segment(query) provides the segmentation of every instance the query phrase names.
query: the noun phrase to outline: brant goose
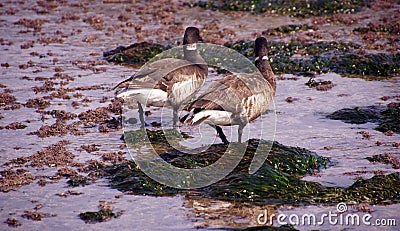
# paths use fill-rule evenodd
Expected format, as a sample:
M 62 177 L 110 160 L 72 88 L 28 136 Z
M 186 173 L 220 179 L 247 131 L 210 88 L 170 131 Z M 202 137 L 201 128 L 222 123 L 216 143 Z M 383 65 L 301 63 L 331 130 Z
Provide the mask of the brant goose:
M 255 65 L 259 71 L 252 73 L 230 74 L 212 83 L 205 93 L 201 94 L 196 100 L 184 108 L 190 112 L 180 119 L 181 122 L 190 125 L 197 125 L 204 122 L 214 127 L 224 144 L 229 143 L 220 126 L 224 126 L 239 125 L 238 130 L 238 142 L 241 142 L 243 128 L 250 122 L 254 120 L 266 111 L 275 94 L 276 84 L 274 74 L 268 61 L 268 54 L 267 41 L 264 37 L 260 37 L 255 40 L 254 54 L 255 52 Z
M 162 107 L 165 106 L 172 107 L 173 111 L 173 126 L 176 126 L 178 119 L 178 111 L 181 105 L 185 103 L 192 98 L 203 85 L 208 73 L 208 67 L 202 58 L 198 53 L 196 43 L 203 41 L 200 35 L 199 29 L 195 27 L 186 28 L 183 40 L 184 59 L 170 58 L 161 59 L 157 61 L 145 64 L 137 73 L 128 79 L 118 84 L 114 89 L 123 89 L 118 91 L 117 97 L 121 97 L 126 98 L 131 96 L 138 101 L 139 115 L 142 128 L 145 126 L 142 103 L 148 106 Z

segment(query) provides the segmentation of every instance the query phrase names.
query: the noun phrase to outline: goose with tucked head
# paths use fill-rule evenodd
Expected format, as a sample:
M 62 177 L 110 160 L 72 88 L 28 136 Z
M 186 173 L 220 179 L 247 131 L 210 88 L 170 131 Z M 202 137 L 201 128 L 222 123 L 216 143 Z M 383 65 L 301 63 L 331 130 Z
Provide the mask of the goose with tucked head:
M 255 65 L 259 71 L 253 73 L 233 74 L 227 75 L 211 84 L 210 87 L 193 102 L 184 108 L 190 112 L 180 119 L 181 122 L 190 125 L 197 125 L 204 122 L 210 125 L 216 129 L 218 135 L 225 144 L 229 143 L 220 126 L 227 126 L 238 125 L 238 142 L 241 142 L 243 128 L 250 122 L 254 120 L 267 111 L 275 95 L 276 87 L 276 83 L 274 74 L 268 61 L 268 52 L 267 41 L 264 37 L 260 37 L 255 40 L 254 54 L 255 52 Z
M 162 107 L 172 107 L 173 111 L 173 126 L 176 126 L 178 119 L 178 111 L 181 105 L 185 103 L 194 96 L 203 85 L 207 77 L 208 71 L 207 65 L 198 53 L 196 44 L 203 41 L 200 35 L 199 29 L 195 27 L 188 27 L 185 31 L 183 41 L 184 59 L 171 58 L 167 58 L 148 63 L 141 68 L 140 71 L 128 79 L 118 84 L 114 89 L 118 89 L 117 96 L 125 98 L 132 97 L 138 102 L 139 117 L 143 128 L 145 124 L 142 104 L 149 106 Z

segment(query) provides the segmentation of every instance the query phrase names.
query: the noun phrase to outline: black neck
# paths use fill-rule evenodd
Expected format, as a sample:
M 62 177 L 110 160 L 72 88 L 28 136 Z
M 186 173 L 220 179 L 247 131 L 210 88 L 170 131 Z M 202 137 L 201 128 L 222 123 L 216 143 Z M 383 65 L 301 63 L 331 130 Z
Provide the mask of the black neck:
M 193 50 L 191 49 L 187 49 L 187 46 L 184 46 L 184 59 L 193 63 L 193 64 L 200 65 L 202 69 L 203 68 L 207 69 L 207 66 L 205 62 L 200 54 L 198 54 L 197 49 Z
M 255 61 L 256 66 L 259 70 L 265 79 L 267 80 L 274 90 L 275 92 L 276 88 L 276 82 L 274 74 L 266 56 L 262 57 L 260 57 Z

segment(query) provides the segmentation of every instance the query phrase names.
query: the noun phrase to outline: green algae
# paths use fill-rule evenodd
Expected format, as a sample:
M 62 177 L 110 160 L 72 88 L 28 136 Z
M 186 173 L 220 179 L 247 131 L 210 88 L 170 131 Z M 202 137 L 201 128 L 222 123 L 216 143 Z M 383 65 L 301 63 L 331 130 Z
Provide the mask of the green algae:
M 302 75 L 303 74 L 309 72 L 325 73 L 331 71 L 332 61 L 330 58 L 336 53 L 352 50 L 357 47 L 352 44 L 345 44 L 334 42 L 327 43 L 325 42 L 320 42 L 312 44 L 297 42 L 292 42 L 288 43 L 271 41 L 269 44 L 269 61 L 272 68 L 275 73 L 289 73 Z M 254 55 L 253 51 L 254 47 L 254 41 L 240 41 L 230 44 L 224 44 L 228 47 L 236 50 L 245 56 L 250 59 L 254 59 Z M 301 59 L 292 57 L 297 54 L 301 54 L 305 57 Z M 326 57 L 321 55 L 325 52 Z
M 359 202 L 365 202 L 374 204 L 378 204 L 382 203 L 386 204 L 399 203 L 400 201 L 400 187 L 399 189 L 400 181 L 400 177 L 399 173 L 394 173 L 387 175 L 377 175 L 371 178 L 366 180 L 362 179 L 357 181 L 352 185 L 346 189 L 345 194 L 346 196 L 354 201 Z
M 283 42 L 273 41 L 269 41 L 269 56 L 285 56 L 290 57 L 296 54 L 301 53 L 302 55 L 309 56 L 315 55 L 327 52 L 334 53 L 342 53 L 352 51 L 359 48 L 359 46 L 351 43 L 340 43 L 332 41 L 333 42 L 319 42 L 313 43 L 295 42 L 297 41 L 287 43 Z M 253 48 L 254 50 L 254 41 L 239 41 L 237 42 L 224 44 L 228 47 L 236 50 L 240 53 L 249 58 L 254 58 Z
M 346 123 L 357 124 L 363 124 L 369 122 L 373 123 L 377 123 L 378 125 L 375 129 L 382 132 L 392 131 L 400 134 L 400 107 L 393 104 L 389 104 L 388 106 L 368 106 L 362 107 L 346 108 L 338 110 L 327 116 L 327 118 L 335 120 L 340 120 Z
M 282 190 L 278 190 L 280 195 L 284 195 L 288 193 L 287 188 L 288 183 L 295 181 L 293 185 L 296 189 L 291 188 L 290 190 L 299 191 L 305 191 L 300 189 L 306 189 L 302 183 L 299 184 L 296 176 L 303 176 L 306 174 L 311 174 L 316 170 L 329 164 L 329 160 L 305 149 L 297 147 L 288 147 L 276 142 L 273 143 L 272 149 L 265 163 L 262 171 L 265 176 L 251 175 L 247 172 L 256 150 L 260 151 L 270 147 L 271 143 L 266 141 L 252 140 L 248 142 L 245 154 L 241 162 L 234 171 L 221 182 L 225 183 L 229 186 L 233 185 L 230 179 L 242 178 L 244 182 L 254 182 L 259 180 L 259 185 L 274 191 L 276 191 L 275 185 L 280 185 Z M 178 193 L 183 191 L 162 185 L 154 181 L 141 172 L 137 165 L 133 161 L 122 165 L 114 166 L 107 168 L 106 174 L 111 176 L 111 186 L 122 191 L 132 191 L 136 193 L 158 196 L 169 195 Z M 146 130 L 147 135 L 161 158 L 175 166 L 183 168 L 193 168 L 206 166 L 215 162 L 224 154 L 227 149 L 227 145 L 217 144 L 211 145 L 207 150 L 195 155 L 187 155 L 175 149 L 168 145 L 163 131 L 156 131 Z M 223 193 L 219 196 L 222 186 L 210 186 L 202 193 L 206 193 L 211 197 L 226 197 Z M 125 133 L 125 137 L 136 137 L 133 139 L 129 138 L 125 138 L 129 145 L 128 141 L 132 141 L 137 144 L 142 138 L 136 139 L 139 133 L 144 133 L 144 129 L 142 132 Z M 231 188 L 227 191 L 234 192 L 232 197 L 239 198 L 243 196 L 243 192 L 237 191 L 238 195 Z M 168 135 L 173 134 L 181 140 L 181 135 L 169 130 Z M 245 187 L 243 185 L 238 188 Z
M 376 25 L 370 25 L 366 27 L 358 27 L 352 30 L 355 32 L 358 32 L 362 34 L 368 33 L 369 32 L 378 33 L 391 34 L 396 35 L 400 35 L 400 23 L 394 23 L 396 24 L 384 25 L 380 24 Z
M 233 1 L 221 0 L 211 0 L 207 1 L 199 1 L 188 5 L 193 7 L 198 6 L 206 9 L 228 11 L 248 11 L 258 13 L 268 12 L 270 13 L 300 17 L 316 16 L 340 13 L 344 13 L 346 14 L 358 12 L 363 7 L 369 6 L 372 1 L 362 0 L 352 0 L 338 1 L 334 0 L 332 1 L 328 0 L 310 1 L 282 0 L 273 0 L 269 1 L 257 0 L 237 0 Z
M 376 54 L 367 54 L 363 55 L 351 54 L 345 54 L 338 57 L 331 69 L 335 72 L 345 74 L 366 76 L 395 76 L 400 74 L 400 53 L 391 54 L 380 53 Z
M 105 209 L 101 209 L 100 211 L 94 212 L 90 211 L 81 213 L 79 215 L 80 218 L 87 223 L 95 223 L 107 221 L 111 219 L 112 218 L 116 218 L 120 216 L 122 214 L 120 213 L 116 213 L 112 212 L 112 210 Z
M 313 78 L 310 78 L 308 82 L 304 84 L 310 88 L 315 88 L 321 86 L 327 85 L 331 85 L 333 83 L 330 81 L 325 81 L 319 80 L 321 81 L 317 81 Z
M 103 53 L 103 57 L 109 62 L 128 64 L 134 65 L 134 66 L 138 65 L 142 65 L 158 54 L 167 49 L 167 48 L 161 45 L 157 44 L 150 43 L 144 42 L 139 43 L 135 43 L 127 47 L 121 46 L 113 50 L 109 51 Z
M 205 151 L 194 152 L 198 155 L 188 155 L 171 147 L 167 141 L 180 140 L 191 138 L 187 134 L 181 133 L 175 129 L 166 129 L 164 130 L 138 130 L 126 132 L 124 133 L 125 141 L 129 145 L 141 142 L 149 141 L 154 145 L 159 145 L 163 147 L 157 148 L 159 155 L 165 160 L 179 167 L 186 168 L 203 167 L 218 160 L 228 149 L 227 145 L 216 144 L 212 145 Z M 288 174 L 293 174 L 301 176 L 307 174 L 313 173 L 314 170 L 318 169 L 322 166 L 326 166 L 329 162 L 329 159 L 319 156 L 315 153 L 299 147 L 289 147 L 273 141 L 272 149 L 266 161 L 275 169 Z M 248 164 L 251 161 L 254 154 L 257 151 L 269 150 L 271 143 L 263 140 L 259 141 L 260 140 L 251 139 L 246 145 L 246 153 L 242 159 Z
M 288 73 L 302 75 L 309 72 L 322 73 L 333 72 L 346 75 L 359 76 L 395 76 L 400 74 L 400 53 L 390 54 L 381 53 L 377 54 L 358 54 L 359 46 L 351 43 L 325 42 L 310 43 L 296 42 L 291 42 L 287 43 L 271 41 L 269 44 L 269 59 L 271 67 L 275 73 Z M 225 44 L 225 46 L 236 50 L 250 59 L 254 59 L 253 46 L 254 48 L 254 41 L 240 41 L 238 42 Z M 301 55 L 300 58 L 294 55 Z
M 81 176 L 77 176 L 79 177 L 73 177 L 67 181 L 67 184 L 72 187 L 84 186 L 90 184 L 88 178 Z
M 263 32 L 263 35 L 270 35 L 287 34 L 293 32 L 302 31 L 306 31 L 310 29 L 313 29 L 313 27 L 311 27 L 305 24 L 303 25 L 298 25 L 292 24 L 290 25 L 286 25 L 271 29 L 267 30 L 268 31 Z
M 400 75 L 400 53 L 388 54 L 384 53 L 372 54 L 365 54 L 359 51 L 360 47 L 352 43 L 328 42 L 305 43 L 296 41 L 287 43 L 283 42 L 271 41 L 269 44 L 269 60 L 272 68 L 275 73 L 284 73 L 300 75 L 306 75 L 309 73 L 322 73 L 333 72 L 349 76 L 366 78 L 370 80 L 377 79 L 377 77 L 387 77 Z M 111 51 L 105 52 L 104 56 L 107 61 L 124 64 L 139 66 L 148 61 L 156 55 L 168 48 L 157 44 L 144 43 L 135 43 L 128 47 L 119 47 Z M 254 61 L 254 41 L 239 41 L 225 44 L 226 47 L 234 49 L 249 59 Z M 287 31 L 296 30 L 299 26 L 276 28 L 274 30 L 286 32 Z M 204 49 L 199 52 L 204 55 Z M 215 60 L 216 64 L 222 60 Z M 305 25 L 300 28 L 307 28 Z M 227 63 L 235 63 L 233 62 L 224 62 Z M 210 53 L 210 50 L 205 53 Z
M 125 142 L 129 143 L 133 143 L 149 141 L 152 143 L 167 143 L 167 137 L 168 139 L 169 140 L 173 139 L 180 140 L 190 138 L 190 136 L 185 133 L 181 133 L 175 129 L 156 130 L 152 130 L 146 129 L 147 130 L 140 129 L 139 130 L 129 131 L 124 132 L 124 138 Z
M 347 188 L 333 187 L 326 187 L 314 182 L 299 179 L 308 174 L 312 174 L 322 168 L 328 167 L 332 164 L 328 158 L 319 156 L 315 153 L 299 147 L 290 147 L 274 142 L 270 153 L 261 168 L 254 174 L 249 174 L 248 170 L 256 149 L 271 144 L 270 142 L 250 139 L 245 154 L 238 166 L 229 174 L 217 183 L 202 188 L 187 190 L 174 188 L 158 183 L 143 173 L 133 161 L 126 163 L 106 167 L 97 171 L 103 171 L 102 175 L 108 177 L 110 181 L 110 186 L 124 192 L 155 196 L 168 196 L 180 194 L 190 197 L 202 197 L 239 202 L 262 204 L 333 204 L 339 202 L 365 202 L 376 204 L 397 203 L 400 199 L 398 186 L 400 179 L 399 173 L 375 176 L 369 179 L 356 181 L 353 185 Z M 215 162 L 225 153 L 227 146 L 222 144 L 214 144 L 207 150 L 195 155 L 188 155 L 176 150 L 167 144 L 159 131 L 148 131 L 160 157 L 173 165 L 184 168 L 194 168 L 208 165 Z

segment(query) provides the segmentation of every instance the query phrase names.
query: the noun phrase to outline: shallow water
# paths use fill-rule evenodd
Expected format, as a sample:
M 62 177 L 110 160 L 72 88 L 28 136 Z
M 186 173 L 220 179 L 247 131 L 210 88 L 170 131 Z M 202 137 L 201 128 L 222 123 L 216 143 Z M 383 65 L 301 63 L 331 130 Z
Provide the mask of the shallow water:
M 91 86 L 100 85 L 105 89 L 78 91 L 83 94 L 82 98 L 73 97 L 70 92 L 71 100 L 54 98 L 46 110 L 61 109 L 76 113 L 108 105 L 114 94 L 110 88 L 136 71 L 129 68 L 106 63 L 101 63 L 92 67 L 107 69 L 96 71 L 85 69 L 84 65 L 91 66 L 93 61 L 102 60 L 101 52 L 134 42 L 134 29 L 121 27 L 109 36 L 105 35 L 108 27 L 123 24 L 117 20 L 118 15 L 129 7 L 122 4 L 105 4 L 89 1 L 88 10 L 70 5 L 80 1 L 72 1 L 44 14 L 37 14 L 32 7 L 37 7 L 35 3 L 5 3 L 1 9 L 0 22 L 0 37 L 14 44 L 1 46 L 0 63 L 9 63 L 10 67 L 0 67 L 0 83 L 10 89 L 19 102 L 23 104 L 29 99 L 41 97 L 50 93 L 33 93 L 32 87 L 42 85 L 44 81 L 34 81 L 36 77 L 52 78 L 56 67 L 61 68 L 62 72 L 74 78 L 66 87 Z M 107 186 L 108 182 L 105 178 L 85 187 L 69 188 L 64 180 L 41 187 L 36 182 L 6 193 L 0 191 L 0 230 L 15 230 L 2 222 L 11 217 L 16 217 L 22 224 L 18 230 L 85 230 L 89 229 L 104 230 L 114 229 L 129 230 L 188 230 L 206 227 L 244 227 L 257 224 L 255 218 L 264 209 L 259 207 L 239 206 L 246 215 L 217 209 L 230 208 L 230 203 L 218 202 L 190 201 L 182 196 L 166 197 L 153 197 L 124 194 Z M 356 78 L 345 78 L 333 73 L 329 73 L 316 77 L 332 81 L 336 87 L 323 93 L 304 85 L 308 78 L 300 77 L 296 80 L 290 80 L 291 75 L 284 75 L 278 82 L 275 104 L 277 115 L 275 140 L 286 145 L 303 147 L 316 152 L 320 155 L 330 157 L 336 164 L 332 167 L 323 170 L 316 175 L 304 177 L 308 180 L 316 181 L 329 186 L 349 186 L 359 177 L 366 178 L 372 177 L 375 171 L 382 171 L 386 174 L 395 171 L 388 165 L 369 163 L 365 157 L 386 152 L 400 157 L 399 149 L 392 146 L 392 142 L 398 142 L 400 135 L 387 136 L 373 129 L 373 124 L 354 125 L 326 119 L 325 115 L 346 107 L 387 104 L 379 97 L 400 95 L 400 77 L 379 81 L 368 81 Z M 92 159 L 99 159 L 103 152 L 120 150 L 122 130 L 104 134 L 98 132 L 98 127 L 80 129 L 86 133 L 80 136 L 71 135 L 43 138 L 27 134 L 36 130 L 45 124 L 50 125 L 56 121 L 49 116 L 42 123 L 40 114 L 35 109 L 23 107 L 16 110 L 1 110 L 0 127 L 16 121 L 22 122 L 28 126 L 20 130 L 0 129 L 0 171 L 7 168 L 3 164 L 15 158 L 29 155 L 60 140 L 69 140 L 68 150 L 76 154 L 75 160 L 82 163 Z M 101 200 L 114 201 L 114 211 L 124 211 L 121 216 L 106 222 L 86 225 L 78 216 L 80 212 L 97 211 Z M 222 13 L 189 9 L 181 18 L 183 25 L 198 23 L 204 25 L 219 17 L 223 25 L 241 24 L 234 16 L 226 16 Z M 237 31 L 237 38 L 253 37 L 253 32 L 266 27 L 292 23 L 296 19 L 285 17 L 276 17 L 264 22 L 253 15 L 247 15 L 242 21 L 255 22 Z M 22 18 L 42 18 L 50 21 L 43 24 L 41 33 L 25 32 L 27 28 L 13 23 Z M 400 223 L 400 204 L 387 206 L 375 206 L 373 216 L 396 218 Z M 321 213 L 335 209 L 331 207 L 309 206 L 294 209 L 280 208 L 281 213 Z M 44 206 L 38 211 L 55 215 L 37 221 L 20 218 L 25 210 L 33 211 L 37 204 Z M 105 30 L 96 30 L 82 20 L 95 13 L 105 19 Z M 37 40 L 41 37 L 60 36 L 57 29 L 65 34 L 63 43 L 40 44 Z M 100 144 L 100 150 L 90 153 L 78 150 L 82 144 Z M 54 175 L 58 169 L 28 169 L 34 175 Z M 61 16 L 65 13 L 73 13 L 79 16 L 80 20 L 61 22 Z M 64 198 L 55 194 L 71 189 L 84 194 Z M 219 142 L 212 129 L 204 128 L 203 136 Z M 357 131 L 366 130 L 371 134 L 371 140 L 365 140 Z M 92 43 L 82 41 L 88 36 L 94 34 L 98 37 Z M 148 22 L 143 28 L 161 28 L 157 23 Z M 32 60 L 34 65 L 25 70 L 18 67 Z M 28 41 L 35 41 L 33 48 L 20 49 Z M 19 9 L 14 15 L 3 13 L 10 8 Z M 284 101 L 289 96 L 300 99 L 291 103 Z M 132 13 L 131 20 L 137 23 L 143 23 Z M 80 102 L 78 109 L 71 106 L 72 100 Z M 259 120 L 249 125 L 253 129 L 258 126 Z M 92 101 L 86 104 L 80 101 L 86 97 Z M 105 103 L 99 103 L 103 96 L 109 97 Z M 158 120 L 155 115 L 148 117 L 149 121 Z M 33 50 L 43 57 L 30 55 Z M 375 141 L 382 141 L 384 145 L 376 146 Z M 205 22 L 200 21 L 204 15 L 209 17 Z M 235 129 L 232 137 L 228 134 L 228 139 L 235 139 Z M 125 148 L 125 157 L 130 158 Z M 178 39 L 182 35 L 173 35 Z M 149 38 L 156 39 L 155 34 Z M 353 227 L 360 230 L 364 227 Z M 333 149 L 323 149 L 329 146 Z

